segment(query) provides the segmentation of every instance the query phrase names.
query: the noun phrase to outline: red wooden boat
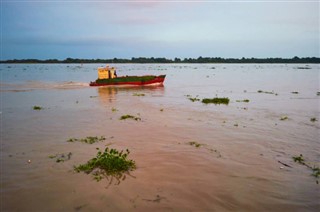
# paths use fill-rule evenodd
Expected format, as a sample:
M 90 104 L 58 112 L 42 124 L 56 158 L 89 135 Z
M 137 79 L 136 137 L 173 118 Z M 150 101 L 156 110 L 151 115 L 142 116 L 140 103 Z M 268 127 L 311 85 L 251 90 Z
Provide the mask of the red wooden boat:
M 98 78 L 95 82 L 90 82 L 90 86 L 98 86 L 119 85 L 136 85 L 140 86 L 147 85 L 160 85 L 164 82 L 166 75 L 162 75 L 156 76 L 152 75 L 138 76 L 125 76 L 117 77 L 116 71 L 114 67 L 110 68 L 108 66 L 104 67 L 98 68 Z

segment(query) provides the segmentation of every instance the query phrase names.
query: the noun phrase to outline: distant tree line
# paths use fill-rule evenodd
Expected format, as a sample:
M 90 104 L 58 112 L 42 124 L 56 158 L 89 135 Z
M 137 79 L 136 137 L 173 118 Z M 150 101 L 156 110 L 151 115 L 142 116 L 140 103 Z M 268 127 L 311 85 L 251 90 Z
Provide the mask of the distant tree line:
M 197 58 L 186 58 L 182 59 L 178 58 L 171 59 L 163 58 L 159 58 L 149 57 L 151 58 L 142 57 L 127 59 L 116 58 L 110 59 L 85 59 L 71 58 L 67 58 L 63 60 L 53 59 L 42 60 L 36 59 L 22 59 L 16 60 L 18 59 L 8 60 L 1 60 L 0 63 L 320 63 L 320 57 L 302 57 L 300 58 L 296 56 L 292 58 L 246 58 L 242 57 L 241 59 L 237 58 L 232 58 L 210 57 L 201 57 L 201 56 Z

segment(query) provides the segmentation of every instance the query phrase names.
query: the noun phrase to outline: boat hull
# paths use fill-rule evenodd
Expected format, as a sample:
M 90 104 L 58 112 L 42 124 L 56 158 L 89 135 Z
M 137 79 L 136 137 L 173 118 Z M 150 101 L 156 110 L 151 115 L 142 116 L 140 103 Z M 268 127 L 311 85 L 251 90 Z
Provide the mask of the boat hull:
M 166 75 L 161 75 L 157 76 L 131 76 L 119 77 L 111 79 L 99 80 L 99 79 L 94 82 L 90 82 L 90 86 L 108 86 L 135 85 L 139 86 L 148 85 L 159 85 L 163 84 Z

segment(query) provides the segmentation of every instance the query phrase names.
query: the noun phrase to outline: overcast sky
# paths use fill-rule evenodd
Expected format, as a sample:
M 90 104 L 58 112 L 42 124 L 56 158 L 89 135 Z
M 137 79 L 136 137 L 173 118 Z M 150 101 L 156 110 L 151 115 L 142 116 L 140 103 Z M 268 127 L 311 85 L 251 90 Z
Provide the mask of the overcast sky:
M 319 1 L 222 1 L 95 1 L 25 1 L 1 0 L 1 59 L 25 59 L 29 58 L 44 59 L 54 58 L 58 59 L 73 58 L 104 58 L 159 57 L 173 58 L 200 57 L 261 57 L 281 57 L 290 58 L 294 56 L 305 57 L 320 57 L 319 48 Z

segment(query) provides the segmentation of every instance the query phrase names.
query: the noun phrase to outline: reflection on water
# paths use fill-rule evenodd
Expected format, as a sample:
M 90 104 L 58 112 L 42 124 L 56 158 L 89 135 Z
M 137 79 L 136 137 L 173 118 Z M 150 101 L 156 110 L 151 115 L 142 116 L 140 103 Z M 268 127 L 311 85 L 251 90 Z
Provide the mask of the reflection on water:
M 141 93 L 143 92 L 152 93 L 156 92 L 162 94 L 164 93 L 164 89 L 165 89 L 164 85 L 158 85 L 154 86 L 105 86 L 97 87 L 98 93 L 101 100 L 101 101 L 106 102 L 112 102 L 116 100 L 116 95 L 119 93 Z

